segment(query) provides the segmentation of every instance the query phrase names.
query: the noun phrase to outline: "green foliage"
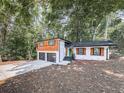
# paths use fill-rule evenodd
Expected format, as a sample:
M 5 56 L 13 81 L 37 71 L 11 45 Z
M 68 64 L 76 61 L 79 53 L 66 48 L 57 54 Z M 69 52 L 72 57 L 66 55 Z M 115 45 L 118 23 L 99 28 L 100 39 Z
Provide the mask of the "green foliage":
M 29 60 L 36 58 L 36 50 L 35 45 L 38 40 L 38 37 L 36 37 L 37 35 L 37 31 L 33 31 L 35 30 L 33 29 L 28 28 L 28 29 L 21 28 L 17 27 L 19 28 L 15 28 L 15 30 L 14 30 L 9 34 L 8 39 L 6 43 L 3 51 L 5 54 L 0 54 L 4 56 L 5 55 L 6 55 L 6 57 L 10 60 L 16 60 L 31 59 Z
M 110 36 L 111 39 L 117 44 L 120 51 L 124 51 L 124 42 L 123 44 L 124 40 L 124 23 L 123 22 L 119 24 L 117 24 L 119 25 L 115 27 L 117 28 L 113 29 L 113 31 Z
M 23 30 L 24 31 L 15 30 L 17 31 L 13 31 L 10 35 L 8 39 L 9 39 L 8 44 L 7 44 L 10 51 L 9 50 L 10 54 L 9 52 L 10 56 L 15 57 L 17 57 L 14 59 L 19 59 L 20 58 L 24 59 L 26 57 L 27 53 L 27 45 L 26 41 L 27 41 L 25 36 L 26 32 Z
M 33 19 L 38 16 L 37 11 L 38 11 L 37 4 L 38 4 L 37 0 L 0 0 L 0 55 L 1 55 L 3 60 L 26 59 L 31 59 L 36 57 L 35 46 L 36 42 L 39 38 L 38 36 L 38 32 L 35 28 L 37 25 L 34 26 L 36 20 Z M 42 38 L 41 36 L 40 38 Z
M 37 41 L 40 41 L 44 38 L 59 37 L 63 37 L 69 40 L 75 41 L 92 40 L 96 35 L 98 39 L 99 38 L 103 37 L 104 32 L 105 28 L 106 22 L 105 16 L 110 14 L 110 13 L 124 8 L 124 1 L 122 0 L 40 0 L 42 1 L 34 0 L 0 0 L 0 58 L 2 55 L 2 58 L 6 60 L 23 59 L 32 59 L 36 57 L 35 45 Z M 114 40 L 119 44 L 120 44 L 120 48 L 123 48 L 122 42 L 123 40 L 123 27 L 118 25 L 121 22 L 118 19 L 113 21 L 114 24 L 108 25 L 111 27 L 107 30 L 111 33 L 111 38 Z M 118 29 L 114 29 L 115 25 L 119 27 Z
M 93 36 L 95 32 L 95 30 L 100 23 L 103 18 L 107 15 L 113 11 L 117 11 L 118 9 L 122 9 L 123 7 L 124 1 L 120 0 L 91 0 L 63 0 L 47 0 L 43 1 L 43 12 L 44 22 L 50 30 L 54 30 L 56 34 L 57 33 L 62 34 L 62 32 L 63 28 L 67 35 L 65 37 L 71 40 L 77 41 L 86 40 L 92 40 Z M 62 19 L 63 21 L 65 19 L 66 21 L 65 23 L 61 23 Z M 58 28 L 57 25 L 54 24 L 61 24 Z M 66 16 L 67 18 L 66 20 L 65 18 Z M 49 10 L 51 11 L 48 11 Z

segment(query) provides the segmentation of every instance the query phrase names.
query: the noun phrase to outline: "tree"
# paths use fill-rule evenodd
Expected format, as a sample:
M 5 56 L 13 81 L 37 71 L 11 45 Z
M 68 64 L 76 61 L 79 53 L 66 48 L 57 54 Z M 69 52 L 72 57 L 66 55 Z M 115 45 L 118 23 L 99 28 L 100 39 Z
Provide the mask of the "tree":
M 48 20 L 43 22 L 46 23 L 44 24 L 48 23 L 47 27 L 51 30 L 52 28 L 52 30 L 57 27 L 53 26 L 52 27 L 50 26 L 54 24 L 52 23 L 59 24 L 60 24 L 61 21 L 65 19 L 66 20 L 66 24 L 62 24 L 61 29 L 65 29 L 66 30 L 67 38 L 71 40 L 73 39 L 75 41 L 88 40 L 92 40 L 92 39 L 94 36 L 96 31 L 95 30 L 99 25 L 102 19 L 107 15 L 113 11 L 117 11 L 119 9 L 123 8 L 122 4 L 124 4 L 124 2 L 121 0 L 102 0 L 67 0 L 44 0 L 42 4 L 43 4 L 43 6 L 44 12 L 43 10 L 44 18 L 44 19 Z M 64 18 L 67 17 L 67 19 Z M 56 30 L 55 32 L 57 32 Z M 59 21 L 56 21 L 57 20 Z
M 31 51 L 35 50 L 26 46 L 30 46 L 29 43 L 25 43 L 28 41 L 31 41 L 32 36 L 31 38 L 28 34 L 27 36 L 28 33 L 32 33 L 32 30 L 31 30 L 33 26 L 31 25 L 35 24 L 36 20 L 33 20 L 38 16 L 37 13 L 38 9 L 37 8 L 37 4 L 38 4 L 37 0 L 0 0 L 0 37 L 0 55 L 3 57 L 1 58 L 5 57 L 8 59 L 7 57 L 11 55 L 11 54 L 15 57 L 16 55 L 14 54 L 19 54 L 22 58 L 26 55 L 27 55 L 25 49 L 24 48 L 27 48 L 26 50 Z M 19 49 L 18 50 L 11 53 L 10 51 L 14 48 L 15 46 L 15 49 Z M 23 48 L 21 48 L 25 50 L 20 50 L 20 46 L 21 46 L 25 47 Z M 27 39 L 28 40 L 20 41 L 24 39 L 27 38 Z M 28 30 L 26 29 L 23 28 L 28 28 Z M 24 32 L 25 31 L 27 32 Z M 18 34 L 19 33 L 21 34 Z M 13 42 L 10 42 L 11 41 Z M 8 47 L 9 46 L 11 47 Z
M 118 48 L 120 51 L 121 52 L 123 52 L 124 54 L 124 42 L 123 44 L 124 38 L 124 30 L 123 26 L 124 28 L 124 23 L 122 22 L 117 25 L 116 26 L 116 27 L 112 29 L 111 27 L 112 33 L 110 34 L 110 38 L 117 44 Z

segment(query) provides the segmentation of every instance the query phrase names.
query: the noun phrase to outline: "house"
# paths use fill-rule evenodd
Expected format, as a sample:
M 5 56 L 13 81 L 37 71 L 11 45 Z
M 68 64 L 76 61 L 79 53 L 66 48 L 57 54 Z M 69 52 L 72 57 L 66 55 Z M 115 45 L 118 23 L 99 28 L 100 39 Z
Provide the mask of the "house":
M 60 38 L 54 38 L 50 39 L 44 40 L 42 42 L 38 42 L 37 47 L 37 59 L 39 60 L 43 60 L 47 62 L 52 62 L 59 63 L 64 61 L 62 60 L 65 60 L 69 58 L 70 58 L 74 57 L 72 58 L 79 60 L 108 60 L 109 58 L 109 46 L 113 46 L 115 44 L 111 41 L 93 41 L 77 42 L 73 42 Z

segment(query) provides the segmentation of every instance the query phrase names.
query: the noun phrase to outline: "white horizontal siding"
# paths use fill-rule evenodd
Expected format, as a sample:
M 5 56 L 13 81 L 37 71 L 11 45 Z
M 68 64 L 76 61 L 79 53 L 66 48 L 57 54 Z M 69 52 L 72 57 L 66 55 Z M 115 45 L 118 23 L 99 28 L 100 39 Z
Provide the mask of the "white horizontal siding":
M 76 48 L 82 48 L 82 47 L 76 47 L 74 48 L 75 59 L 79 59 L 79 60 L 106 60 L 106 50 L 108 47 L 107 46 L 99 46 L 101 47 L 104 48 L 104 56 L 95 56 L 95 55 L 90 55 L 90 49 L 94 47 L 83 47 L 86 48 L 86 55 L 78 55 L 76 54 Z M 94 46 L 95 47 L 95 46 Z M 97 47 L 97 46 L 96 47 Z
M 66 53 L 65 52 L 65 42 L 62 40 L 60 40 L 60 45 L 59 49 L 60 53 L 60 62 L 62 62 L 64 58 Z

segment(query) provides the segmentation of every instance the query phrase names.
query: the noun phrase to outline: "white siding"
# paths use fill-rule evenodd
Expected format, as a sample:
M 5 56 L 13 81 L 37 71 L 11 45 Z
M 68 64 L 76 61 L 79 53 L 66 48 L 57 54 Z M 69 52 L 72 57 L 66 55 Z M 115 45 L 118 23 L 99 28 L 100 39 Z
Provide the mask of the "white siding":
M 60 62 L 62 62 L 65 56 L 65 42 L 62 40 L 60 40 L 60 45 L 59 49 L 60 55 Z
M 109 59 L 110 59 L 110 55 L 109 46 L 108 48 L 108 56 L 107 54 L 108 58 Z
M 37 60 L 39 60 L 39 51 L 37 51 Z
M 90 55 L 90 49 L 93 47 L 85 47 L 86 49 L 86 55 L 77 55 L 76 52 L 76 48 L 77 48 L 79 47 L 74 48 L 75 59 L 84 60 L 106 60 L 106 49 L 109 47 L 107 46 L 99 46 L 104 48 L 104 56 L 100 56 Z M 94 47 L 95 47 L 95 46 L 94 45 Z M 96 47 L 97 47 L 97 46 L 96 45 Z

